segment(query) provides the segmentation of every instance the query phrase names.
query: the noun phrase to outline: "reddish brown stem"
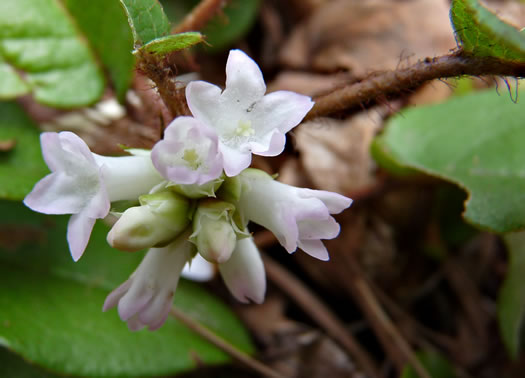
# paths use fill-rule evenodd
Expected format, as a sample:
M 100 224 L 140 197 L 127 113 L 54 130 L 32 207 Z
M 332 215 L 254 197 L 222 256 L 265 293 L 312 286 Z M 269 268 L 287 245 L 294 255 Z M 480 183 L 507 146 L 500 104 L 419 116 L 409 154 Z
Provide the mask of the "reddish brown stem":
M 172 29 L 172 34 L 185 32 L 190 31 L 200 31 L 208 22 L 213 16 L 225 6 L 228 1 L 226 0 L 202 0 L 183 20 L 179 25 Z
M 381 97 L 398 95 L 410 90 L 414 89 L 431 80 L 442 78 L 457 77 L 466 75 L 473 76 L 490 75 L 511 76 L 519 78 L 525 77 L 525 63 L 504 61 L 491 57 L 475 57 L 460 51 L 452 54 L 434 58 L 427 58 L 407 68 L 390 71 L 373 73 L 362 80 L 344 87 L 337 89 L 330 93 L 316 97 L 314 106 L 305 119 L 310 119 L 331 114 L 367 104 Z

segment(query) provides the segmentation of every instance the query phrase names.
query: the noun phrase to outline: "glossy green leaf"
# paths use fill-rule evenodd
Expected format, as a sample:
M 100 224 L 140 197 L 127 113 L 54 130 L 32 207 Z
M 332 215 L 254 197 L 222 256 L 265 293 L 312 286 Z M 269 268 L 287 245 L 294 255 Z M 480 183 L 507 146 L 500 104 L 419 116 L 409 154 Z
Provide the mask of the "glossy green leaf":
M 470 52 L 477 56 L 491 56 L 508 60 L 516 60 L 523 61 L 525 58 L 525 35 L 517 29 L 501 20 L 495 15 L 480 4 L 479 0 L 453 0 L 450 16 L 458 39 L 464 51 Z
M 498 316 L 500 331 L 505 345 L 510 355 L 514 358 L 518 357 L 522 345 L 523 328 L 525 316 L 525 232 L 507 234 L 504 238 L 509 254 L 509 262 L 508 271 L 504 282 L 501 288 L 498 300 Z
M 226 49 L 241 38 L 248 32 L 255 22 L 257 17 L 260 0 L 230 0 L 221 13 L 214 17 L 205 27 L 201 32 L 205 35 L 207 44 L 206 51 L 222 51 Z M 184 1 L 178 0 L 164 0 L 163 3 L 168 14 L 173 23 L 179 23 L 199 2 L 199 0 L 188 0 Z
M 154 332 L 147 331 L 131 332 L 119 318 L 115 309 L 102 314 L 101 307 L 109 291 L 126 279 L 142 259 L 142 253 L 126 253 L 111 249 L 105 240 L 108 229 L 104 224 L 96 224 L 88 248 L 80 261 L 75 264 L 69 255 L 65 238 L 68 216 L 48 216 L 32 212 L 18 203 L 0 201 L 0 343 L 27 360 L 48 370 L 78 376 L 148 376 L 169 375 L 195 368 L 199 363 L 210 364 L 224 363 L 229 360 L 226 354 L 205 341 L 171 317 L 162 328 Z M 174 299 L 176 306 L 243 350 L 253 353 L 253 347 L 243 326 L 225 305 L 195 284 L 181 282 Z
M 158 0 L 120 0 L 126 12 L 129 24 L 133 33 L 135 49 L 153 40 L 167 35 L 170 31 L 170 24 L 168 19 L 164 12 L 162 6 Z
M 0 140 L 13 140 L 15 144 L 13 148 L 7 151 L 0 152 L 0 198 L 7 199 L 23 199 L 31 190 L 36 182 L 49 172 L 42 158 L 40 147 L 39 133 L 36 127 L 18 104 L 9 102 L 0 102 Z
M 132 54 L 133 46 L 133 36 L 127 20 L 126 14 L 119 0 L 91 0 L 87 2 L 83 0 L 65 0 L 64 4 L 83 32 L 106 68 L 113 84 L 118 98 L 122 101 L 131 83 L 135 60 Z
M 442 104 L 405 110 L 390 120 L 384 132 L 376 141 L 386 154 L 400 164 L 452 182 L 466 190 L 469 194 L 464 215 L 468 221 L 478 226 L 500 232 L 506 232 L 525 228 L 525 128 L 523 124 L 525 117 L 525 107 L 512 101 L 508 93 L 499 94 L 494 90 L 486 91 L 454 98 Z
M 58 0 L 1 0 L 0 5 L 0 58 L 12 68 L 23 72 L 23 79 L 34 95 L 35 99 L 44 104 L 57 107 L 70 107 L 86 105 L 94 102 L 102 95 L 105 85 L 104 78 L 87 44 Z M 0 85 L 3 85 L 4 76 L 0 76 Z
M 137 51 L 142 52 L 150 53 L 156 55 L 164 55 L 173 52 L 188 48 L 204 41 L 203 35 L 197 32 L 187 32 L 168 36 L 156 39 L 146 44 Z
M 440 354 L 436 352 L 430 351 L 421 351 L 416 354 L 418 359 L 427 371 L 432 378 L 453 378 L 457 377 L 454 371 L 452 364 L 444 357 Z M 408 364 L 403 370 L 401 374 L 401 378 L 419 378 L 419 376 L 413 368 Z

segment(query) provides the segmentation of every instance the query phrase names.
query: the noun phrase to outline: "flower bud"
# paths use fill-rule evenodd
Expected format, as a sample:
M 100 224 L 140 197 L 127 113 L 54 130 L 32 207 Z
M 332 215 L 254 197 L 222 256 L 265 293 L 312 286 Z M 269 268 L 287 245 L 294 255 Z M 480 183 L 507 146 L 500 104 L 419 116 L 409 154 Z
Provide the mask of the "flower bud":
M 227 202 L 210 200 L 202 201 L 201 202 L 193 218 L 193 228 L 194 232 L 191 237 L 202 257 L 211 262 L 222 263 L 229 259 L 235 247 L 238 233 L 241 237 L 246 236 L 235 223 L 233 219 L 233 215 L 235 211 L 235 206 Z
M 201 185 L 195 184 L 178 184 L 170 183 L 168 186 L 170 189 L 177 193 L 185 196 L 189 198 L 195 199 L 211 197 L 215 197 L 216 192 L 221 186 L 224 180 L 221 176 L 218 178 Z
M 132 252 L 151 247 L 160 247 L 165 245 L 175 239 L 180 232 L 185 229 L 189 222 L 189 214 L 190 204 L 188 199 L 170 191 L 164 191 L 153 194 L 144 195 L 139 198 L 141 206 L 130 207 L 120 217 L 108 234 L 107 239 L 108 243 L 113 247 L 119 249 Z

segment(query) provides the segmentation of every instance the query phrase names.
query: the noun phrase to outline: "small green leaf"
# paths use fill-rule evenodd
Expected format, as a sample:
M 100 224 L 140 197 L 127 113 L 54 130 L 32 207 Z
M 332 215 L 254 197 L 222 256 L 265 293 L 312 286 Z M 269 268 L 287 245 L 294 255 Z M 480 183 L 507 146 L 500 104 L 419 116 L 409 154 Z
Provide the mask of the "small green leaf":
M 153 54 L 158 55 L 164 55 L 176 51 L 188 48 L 204 41 L 203 35 L 197 32 L 188 32 L 184 33 L 181 33 L 164 37 L 158 38 L 146 44 L 136 52 L 144 52 Z
M 408 109 L 391 119 L 382 135 L 377 138 L 376 143 L 399 164 L 439 177 L 457 184 L 469 193 L 464 216 L 473 224 L 499 232 L 506 232 L 525 228 L 525 128 L 522 123 L 525 118 L 525 106 L 512 102 L 509 95 L 498 95 L 494 89 L 454 98 L 439 105 Z
M 454 369 L 451 363 L 444 357 L 440 354 L 436 352 L 430 351 L 421 351 L 416 354 L 418 359 L 428 372 L 430 377 L 435 378 L 455 378 L 456 376 Z M 402 371 L 401 378 L 418 378 L 419 376 L 415 370 L 408 364 Z
M 140 262 L 143 253 L 125 253 L 110 248 L 105 240 L 108 228 L 100 223 L 95 225 L 89 246 L 81 260 L 75 264 L 69 254 L 65 237 L 68 216 L 48 216 L 32 212 L 19 203 L 2 201 L 0 208 L 0 343 L 29 361 L 48 370 L 74 376 L 160 376 L 171 375 L 194 368 L 200 363 L 217 364 L 229 361 L 229 357 L 172 318 L 158 331 L 130 332 L 118 316 L 116 308 L 104 313 L 100 310 L 105 298 L 110 291 L 125 280 Z M 226 306 L 195 284 L 181 282 L 175 296 L 175 305 L 184 312 L 244 351 L 252 353 L 253 347 L 246 331 L 240 322 Z
M 105 85 L 104 78 L 91 52 L 58 0 L 1 0 L 0 5 L 0 58 L 13 68 L 23 72 L 26 89 L 30 88 L 36 100 L 44 104 L 57 107 L 70 107 L 86 105 L 94 102 L 102 95 Z M 4 76 L 5 70 L 0 70 L 0 82 L 3 87 L 5 78 L 12 80 L 12 75 Z
M 65 0 L 64 4 L 83 32 L 107 69 L 114 86 L 118 98 L 122 102 L 132 79 L 135 60 L 132 54 L 133 46 L 133 36 L 128 23 L 126 14 L 121 5 L 119 0 L 91 0 L 87 2 L 83 0 Z
M 170 24 L 168 19 L 164 12 L 162 6 L 158 0 L 120 0 L 126 12 L 128 18 L 128 22 L 131 28 L 133 35 L 135 49 L 153 40 L 167 35 L 170 31 Z
M 450 15 L 457 36 L 464 51 L 472 53 L 477 56 L 490 56 L 508 60 L 516 60 L 521 61 L 525 60 L 525 37 L 519 30 L 504 22 L 480 4 L 478 0 L 453 0 Z
M 520 348 L 522 345 L 523 328 L 525 316 L 525 232 L 507 234 L 504 239 L 508 249 L 509 257 L 509 265 L 507 275 L 499 293 L 498 304 L 498 316 L 500 331 L 505 345 L 510 355 L 515 359 L 519 356 Z
M 27 116 L 21 107 L 15 103 L 5 102 L 0 102 L 0 140 L 12 140 L 14 144 L 13 148 L 0 153 L 0 198 L 5 199 L 19 200 L 24 198 L 31 190 L 36 182 L 49 172 L 42 158 L 40 147 L 39 133 L 36 127 L 33 123 Z

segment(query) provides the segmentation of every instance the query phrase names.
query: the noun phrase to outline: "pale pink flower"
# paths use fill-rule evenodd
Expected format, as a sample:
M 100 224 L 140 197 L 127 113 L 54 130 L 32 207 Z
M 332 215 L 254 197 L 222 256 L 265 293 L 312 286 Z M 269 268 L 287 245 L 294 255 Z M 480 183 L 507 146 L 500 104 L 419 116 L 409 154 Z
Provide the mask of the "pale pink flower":
M 341 227 L 330 214 L 338 214 L 351 205 L 351 199 L 336 193 L 325 191 L 299 188 L 280 183 L 264 172 L 256 169 L 247 169 L 239 175 L 242 185 L 242 191 L 236 207 L 246 220 L 250 220 L 272 231 L 280 243 L 289 253 L 293 253 L 298 247 L 310 255 L 321 260 L 329 260 L 329 255 L 321 239 L 332 239 L 338 236 Z
M 189 232 L 183 232 L 175 241 L 163 248 L 151 248 L 130 278 L 108 295 L 103 306 L 104 312 L 118 305 L 118 313 L 122 320 L 127 322 L 129 328 L 134 331 L 139 330 L 147 326 L 151 331 L 160 328 L 167 319 L 173 300 L 173 296 L 176 290 L 184 266 L 193 257 L 195 250 L 194 245 L 188 241 Z
M 218 139 L 214 131 L 203 125 L 192 117 L 178 117 L 166 128 L 163 139 L 154 146 L 151 156 L 154 165 L 164 178 L 177 184 L 194 184 L 201 185 L 216 179 L 222 174 L 222 157 L 218 149 Z
M 60 133 L 50 132 L 42 133 L 40 139 L 44 159 L 49 168 L 51 173 L 39 181 L 24 200 L 25 205 L 35 211 L 47 214 L 72 214 L 68 224 L 67 238 L 73 259 L 77 261 L 82 255 L 88 243 L 90 235 L 96 219 L 104 218 L 108 215 L 111 201 L 135 199 L 140 195 L 146 193 L 163 179 L 154 168 L 149 156 L 105 157 L 92 153 L 84 141 L 72 132 L 65 131 Z

